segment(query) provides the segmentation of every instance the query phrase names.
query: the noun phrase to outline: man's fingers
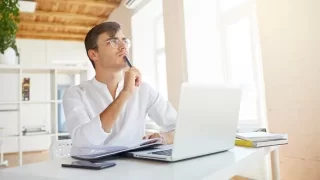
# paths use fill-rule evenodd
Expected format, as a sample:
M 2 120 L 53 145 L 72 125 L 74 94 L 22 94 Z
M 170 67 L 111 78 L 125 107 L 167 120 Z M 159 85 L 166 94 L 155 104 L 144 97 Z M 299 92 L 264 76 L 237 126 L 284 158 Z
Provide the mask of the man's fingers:
M 144 139 L 150 139 L 154 138 L 154 134 L 150 134 L 152 135 L 147 135 L 142 138 Z
M 133 72 L 134 72 L 136 77 L 135 81 L 135 85 L 138 86 L 141 84 L 141 75 L 139 71 L 138 70 L 136 71 L 133 70 Z
M 128 70 L 133 73 L 134 73 L 136 77 L 135 80 L 135 84 L 136 86 L 140 86 L 141 82 L 141 76 L 140 72 L 137 68 L 133 67 L 132 67 Z
M 140 86 L 141 82 L 141 77 L 142 76 L 138 75 L 135 81 L 135 85 L 138 86 Z
M 161 138 L 161 135 L 159 133 L 155 133 L 151 135 L 151 138 Z
M 143 140 L 148 139 L 150 139 L 150 135 L 147 135 L 143 137 Z
M 153 133 L 149 138 L 149 139 L 153 139 L 155 136 Z
M 164 138 L 160 135 L 162 134 L 156 133 L 152 133 L 154 134 L 144 136 L 143 139 L 143 140 L 148 139 L 161 138 L 163 139 Z

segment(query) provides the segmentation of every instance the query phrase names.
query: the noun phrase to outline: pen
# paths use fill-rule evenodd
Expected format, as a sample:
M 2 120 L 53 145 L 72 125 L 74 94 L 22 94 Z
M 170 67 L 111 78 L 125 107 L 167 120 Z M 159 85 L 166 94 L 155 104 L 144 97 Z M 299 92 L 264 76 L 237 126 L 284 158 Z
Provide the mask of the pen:
M 128 59 L 127 56 L 124 56 L 124 59 L 127 63 L 130 68 L 132 67 L 132 65 Z

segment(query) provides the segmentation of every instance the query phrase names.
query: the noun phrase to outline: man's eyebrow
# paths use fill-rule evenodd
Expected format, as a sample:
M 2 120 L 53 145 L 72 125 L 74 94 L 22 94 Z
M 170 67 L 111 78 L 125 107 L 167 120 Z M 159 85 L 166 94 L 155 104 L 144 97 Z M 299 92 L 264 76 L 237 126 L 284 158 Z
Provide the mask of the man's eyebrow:
M 111 38 L 107 38 L 106 40 L 117 39 L 119 38 L 113 37 L 109 37 Z
M 119 38 L 115 37 L 112 37 L 105 40 L 117 39 L 121 39 L 124 40 L 125 39 L 129 39 L 126 37 Z

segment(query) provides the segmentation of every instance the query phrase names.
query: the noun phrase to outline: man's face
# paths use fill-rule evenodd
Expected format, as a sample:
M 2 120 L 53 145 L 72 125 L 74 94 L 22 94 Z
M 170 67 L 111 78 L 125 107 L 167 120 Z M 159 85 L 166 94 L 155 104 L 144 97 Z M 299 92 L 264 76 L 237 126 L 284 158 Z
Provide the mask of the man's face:
M 120 70 L 127 67 L 127 65 L 124 59 L 124 58 L 128 53 L 128 48 L 126 44 L 125 43 L 126 39 L 121 30 L 113 37 L 111 37 L 106 33 L 100 34 L 97 41 L 97 46 L 96 51 L 98 52 L 94 52 L 94 57 L 92 57 L 92 60 L 94 60 L 96 66 L 99 66 L 104 69 L 105 68 L 111 69 Z

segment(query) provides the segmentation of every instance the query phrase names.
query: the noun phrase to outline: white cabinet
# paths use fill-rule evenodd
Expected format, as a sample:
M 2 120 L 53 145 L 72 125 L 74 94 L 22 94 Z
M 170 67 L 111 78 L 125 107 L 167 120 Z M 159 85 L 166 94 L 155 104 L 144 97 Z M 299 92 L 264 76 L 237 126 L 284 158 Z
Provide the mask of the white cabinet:
M 70 67 L 53 65 L 31 66 L 15 65 L 17 66 L 0 65 L 0 77 L 5 77 L 6 74 L 17 76 L 16 81 L 9 86 L 4 86 L 0 89 L 5 89 L 7 90 L 2 92 L 8 95 L 2 94 L 2 97 L 9 97 L 0 100 L 0 127 L 4 127 L 3 138 L 3 148 L 4 152 L 14 152 L 18 151 L 20 155 L 20 164 L 22 164 L 22 159 L 23 151 L 29 151 L 46 150 L 49 148 L 51 141 L 59 138 L 59 136 L 64 136 L 69 134 L 59 132 L 58 126 L 58 108 L 62 101 L 58 97 L 58 88 L 59 84 L 57 77 L 71 77 L 78 76 L 80 81 L 76 82 L 69 79 L 76 79 L 78 78 L 63 79 L 65 84 L 72 85 L 78 84 L 83 81 L 87 80 L 87 67 Z M 22 132 L 24 126 L 34 126 L 36 125 L 45 125 L 48 132 L 48 134 L 25 136 Z M 25 77 L 30 78 L 30 100 L 23 100 L 22 95 L 22 84 Z
M 46 41 L 40 40 L 28 40 L 22 39 L 24 40 L 17 40 L 17 45 L 20 55 L 20 64 L 23 65 L 30 65 L 28 64 L 37 65 L 41 65 L 46 63 L 47 56 L 46 53 Z
M 75 42 L 71 41 L 64 41 L 48 40 L 46 45 L 47 47 L 47 62 L 50 63 L 61 64 L 61 63 L 65 64 L 69 63 L 70 64 L 80 64 L 85 62 L 89 62 L 84 45 L 84 43 Z
M 60 91 L 59 87 L 74 85 L 93 77 L 94 73 L 89 60 L 87 56 L 83 42 L 45 40 L 25 39 L 17 39 L 17 44 L 20 55 L 20 65 L 0 65 L 0 80 L 1 84 L 0 93 L 0 127 L 4 127 L 3 132 L 3 152 L 7 153 L 14 152 L 19 152 L 19 156 L 20 165 L 23 164 L 22 160 L 23 152 L 28 151 L 48 150 L 49 146 L 53 139 L 68 135 L 68 133 L 62 132 L 57 129 L 64 125 L 58 123 L 58 119 L 64 117 L 61 113 L 61 104 L 62 104 Z M 24 136 L 22 132 L 22 127 L 29 125 L 46 125 L 49 134 L 43 135 Z M 30 101 L 23 101 L 22 94 L 22 82 L 25 77 L 30 78 Z

